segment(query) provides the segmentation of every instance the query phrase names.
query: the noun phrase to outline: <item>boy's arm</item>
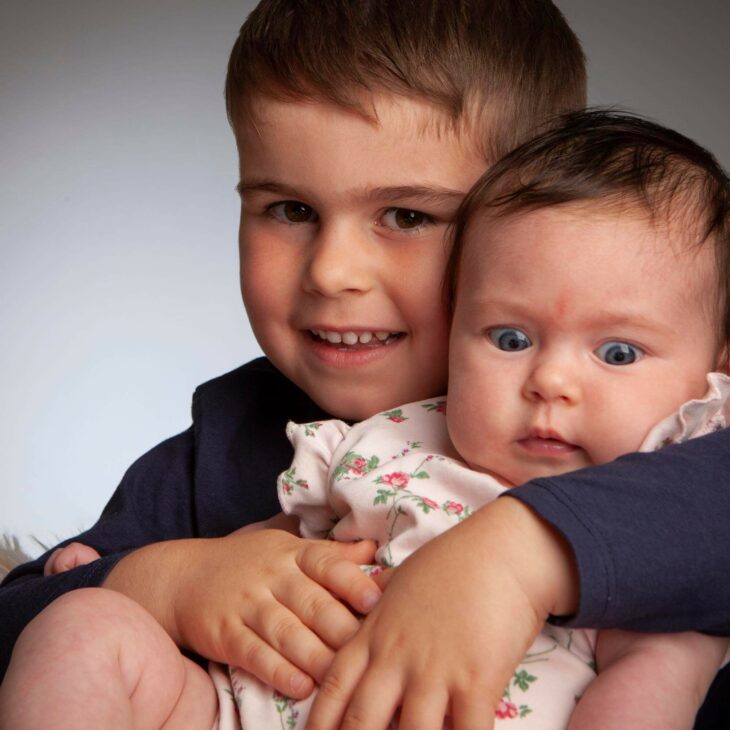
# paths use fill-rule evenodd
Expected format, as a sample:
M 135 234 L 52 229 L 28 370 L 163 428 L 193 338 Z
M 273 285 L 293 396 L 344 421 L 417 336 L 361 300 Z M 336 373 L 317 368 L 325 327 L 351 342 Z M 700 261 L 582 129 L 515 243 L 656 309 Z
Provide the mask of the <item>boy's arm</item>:
M 357 630 L 357 620 L 326 592 L 325 588 L 366 610 L 360 596 L 377 592 L 376 584 L 362 574 L 355 564 L 373 560 L 375 546 L 364 543 L 349 546 L 298 540 L 299 518 L 279 513 L 273 517 L 235 530 L 227 540 L 206 540 L 168 541 L 162 545 L 154 544 L 128 558 L 132 566 L 124 570 L 124 559 L 116 573 L 113 568 L 104 585 L 132 596 L 155 616 L 176 642 L 203 655 L 249 670 L 280 691 L 304 697 L 313 689 L 312 680 L 300 668 L 319 680 L 334 654 L 319 638 L 326 640 L 335 649 Z M 50 554 L 43 574 L 54 575 L 99 559 L 99 553 L 77 541 Z M 287 564 L 287 550 L 293 550 L 300 560 Z M 152 585 L 139 577 L 154 574 Z M 255 539 L 235 539 L 258 532 Z M 286 632 L 288 636 L 282 645 L 276 644 Z M 267 622 L 275 633 L 267 635 Z M 280 533 L 297 536 L 293 541 Z M 310 618 L 309 628 L 301 622 Z M 223 550 L 210 552 L 216 545 Z M 297 669 L 286 657 L 299 664 Z
M 510 491 L 508 495 L 524 502 L 566 539 L 575 558 L 580 584 L 579 604 L 568 625 L 596 628 L 617 628 L 647 632 L 703 631 L 720 635 L 730 635 L 730 586 L 727 557 L 730 551 L 730 429 L 665 448 L 661 452 L 629 454 L 612 463 L 551 478 L 539 479 Z
M 596 654 L 598 677 L 587 689 L 579 702 L 568 726 L 568 730 L 685 730 L 694 726 L 695 716 L 726 653 L 730 640 L 692 632 L 673 634 L 640 634 L 614 630 L 606 630 L 599 633 Z
M 81 542 L 73 542 L 63 547 L 59 547 L 53 550 L 45 563 L 43 571 L 44 576 L 56 575 L 80 566 L 86 565 L 102 557 L 97 551 Z M 265 529 L 280 529 L 299 536 L 299 520 L 296 516 L 279 513 L 272 518 L 247 525 L 235 531 L 236 534 L 244 534 Z
M 236 532 L 223 538 L 175 540 L 149 545 L 126 555 L 112 570 L 102 586 L 121 592 L 139 603 L 161 624 L 177 645 L 205 657 L 245 669 L 283 693 L 296 698 L 306 697 L 313 688 L 313 680 L 320 682 L 333 657 L 333 649 L 341 647 L 356 631 L 360 622 L 343 604 L 347 603 L 360 613 L 367 613 L 382 595 L 376 583 L 359 569 L 358 564 L 372 562 L 376 547 L 372 540 L 351 544 L 302 539 L 278 528 Z
M 730 538 L 726 525 L 730 514 L 730 431 L 726 430 L 651 454 L 628 455 L 611 464 L 543 480 L 517 488 L 416 552 L 396 571 L 381 600 L 354 638 L 338 653 L 312 709 L 308 729 L 319 730 L 341 727 L 383 729 L 397 706 L 403 704 L 401 727 L 437 727 L 450 700 L 456 727 L 491 726 L 491 716 L 504 686 L 547 615 L 574 614 L 573 625 L 651 630 L 701 630 L 730 635 L 730 581 L 726 580 Z M 467 693 L 466 687 L 484 687 L 484 693 Z
M 193 491 L 190 464 L 193 458 L 193 432 L 192 428 L 154 447 L 130 467 L 96 524 L 80 535 L 65 541 L 61 545 L 76 541 L 90 546 L 103 556 L 100 560 L 51 577 L 43 578 L 43 568 L 53 550 L 17 568 L 8 575 L 0 588 L 0 615 L 4 618 L 0 623 L 0 681 L 4 675 L 15 641 L 27 624 L 52 601 L 70 590 L 101 585 L 113 567 L 126 555 L 137 547 L 160 540 L 190 536 L 192 532 L 192 509 Z

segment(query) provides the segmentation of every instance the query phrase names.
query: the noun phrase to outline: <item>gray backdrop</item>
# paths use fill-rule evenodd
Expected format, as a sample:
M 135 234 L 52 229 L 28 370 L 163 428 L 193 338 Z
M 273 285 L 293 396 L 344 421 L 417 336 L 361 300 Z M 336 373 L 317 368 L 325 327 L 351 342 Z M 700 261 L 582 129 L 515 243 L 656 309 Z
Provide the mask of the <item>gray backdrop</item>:
M 238 202 L 234 190 L 237 174 L 234 144 L 225 119 L 222 90 L 227 55 L 252 2 L 187 0 L 3 0 L 0 4 L 0 488 L 0 529 L 52 541 L 94 521 L 130 461 L 155 443 L 187 427 L 193 386 L 258 354 L 239 301 L 236 252 Z M 726 166 L 730 166 L 730 140 L 727 133 L 730 3 L 723 0 L 557 0 L 583 42 L 589 59 L 591 103 L 616 103 L 661 120 L 712 148 Z

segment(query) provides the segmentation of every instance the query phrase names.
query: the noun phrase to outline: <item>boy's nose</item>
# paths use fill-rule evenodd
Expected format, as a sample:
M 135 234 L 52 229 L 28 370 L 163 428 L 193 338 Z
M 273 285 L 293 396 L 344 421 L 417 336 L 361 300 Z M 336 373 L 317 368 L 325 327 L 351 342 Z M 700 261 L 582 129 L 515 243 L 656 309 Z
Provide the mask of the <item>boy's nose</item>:
M 545 358 L 535 364 L 524 384 L 523 391 L 523 396 L 529 400 L 534 401 L 556 402 L 568 405 L 573 405 L 579 402 L 582 390 L 577 375 L 570 366 L 556 358 Z
M 373 246 L 362 234 L 350 227 L 340 226 L 333 226 L 326 228 L 322 228 L 316 238 L 310 241 L 303 286 L 306 291 L 326 296 L 337 296 L 345 292 L 363 292 L 369 290 L 373 283 L 373 270 L 377 253 Z

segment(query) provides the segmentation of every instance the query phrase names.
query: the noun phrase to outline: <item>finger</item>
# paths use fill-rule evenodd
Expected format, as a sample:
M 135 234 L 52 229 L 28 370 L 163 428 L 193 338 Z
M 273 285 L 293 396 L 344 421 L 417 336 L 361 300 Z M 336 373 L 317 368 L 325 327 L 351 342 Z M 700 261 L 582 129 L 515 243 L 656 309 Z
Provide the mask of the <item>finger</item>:
M 57 548 L 51 555 L 44 565 L 44 576 L 55 575 L 92 562 L 100 558 L 100 554 L 94 549 L 82 543 L 74 542 L 62 548 Z
M 290 581 L 280 587 L 275 588 L 273 592 L 274 597 L 294 614 L 325 643 L 333 649 L 339 649 L 356 633 L 360 626 L 360 622 L 345 605 L 314 581 L 303 575 L 300 580 Z
M 63 548 L 58 548 L 51 553 L 44 566 L 43 574 L 45 577 L 53 575 L 63 571 L 59 569 L 57 564 L 59 555 L 63 552 Z
M 340 726 L 340 730 L 387 730 L 402 698 L 403 692 L 403 682 L 400 675 L 382 665 L 372 664 L 360 680 L 345 711 Z
M 63 558 L 68 554 L 68 560 L 61 560 L 61 567 L 64 569 L 69 569 L 90 563 L 100 558 L 100 554 L 94 549 L 87 545 L 80 543 L 72 543 L 68 546 L 68 553 L 64 552 Z
M 378 602 L 382 594 L 375 581 L 361 571 L 357 564 L 361 558 L 370 554 L 371 550 L 356 547 L 362 543 L 349 545 L 319 542 L 306 544 L 297 555 L 297 562 L 301 570 L 309 577 L 344 600 L 360 613 L 368 613 Z
M 290 662 L 264 641 L 254 632 L 243 626 L 239 633 L 228 638 L 224 650 L 225 656 L 210 658 L 242 668 L 259 678 L 264 683 L 273 687 L 281 693 L 296 699 L 302 699 L 310 695 L 314 687 L 313 680 Z
M 343 543 L 328 541 L 324 542 L 327 546 L 334 549 L 348 559 L 359 564 L 369 564 L 373 562 L 377 548 L 377 544 L 374 540 L 366 539 L 357 542 L 347 543 Z
M 452 698 L 452 720 L 453 730 L 493 730 L 495 716 L 494 709 L 484 692 L 480 692 L 478 686 L 474 690 L 466 692 L 456 692 Z
M 305 730 L 335 730 L 340 727 L 340 722 L 350 697 L 367 666 L 369 661 L 369 654 L 367 650 L 354 644 L 350 644 L 336 654 L 328 672 L 320 684 L 319 691 L 313 703 Z
M 293 613 L 284 606 L 274 601 L 270 601 L 243 608 L 242 615 L 246 626 L 251 629 L 265 642 L 283 657 L 314 679 L 320 681 L 331 664 L 335 653 Z M 331 596 L 330 601 L 337 602 Z
M 371 577 L 381 590 L 385 590 L 386 587 L 392 578 L 395 573 L 396 568 L 390 568 L 377 573 L 371 574 L 370 578 Z
M 446 714 L 449 701 L 448 692 L 443 686 L 439 688 L 432 685 L 420 685 L 416 683 L 407 685 L 403 699 L 403 704 L 398 725 L 399 730 L 441 730 L 444 725 L 444 718 Z

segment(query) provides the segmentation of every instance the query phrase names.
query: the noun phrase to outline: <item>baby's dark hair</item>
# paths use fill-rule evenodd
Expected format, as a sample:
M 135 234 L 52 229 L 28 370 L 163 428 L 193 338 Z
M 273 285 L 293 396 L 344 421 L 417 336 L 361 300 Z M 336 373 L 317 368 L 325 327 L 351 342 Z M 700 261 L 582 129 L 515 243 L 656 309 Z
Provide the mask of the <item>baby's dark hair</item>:
M 654 222 L 658 219 L 684 227 L 698 246 L 709 242 L 715 246 L 717 263 L 720 343 L 730 341 L 730 179 L 712 154 L 685 136 L 636 115 L 606 110 L 590 110 L 566 115 L 547 131 L 509 153 L 486 172 L 474 186 L 463 202 L 456 219 L 452 249 L 445 281 L 448 303 L 453 306 L 465 235 L 476 217 L 502 218 L 539 209 L 581 202 L 594 202 L 607 207 L 644 211 Z
M 225 91 L 229 119 L 235 131 L 251 116 L 256 98 L 329 102 L 376 120 L 372 107 L 372 93 L 383 92 L 427 101 L 444 110 L 452 124 L 466 121 L 477 124 L 477 138 L 483 142 L 485 159 L 496 160 L 528 136 L 547 119 L 585 106 L 586 85 L 585 60 L 579 41 L 552 0 L 262 0 L 243 24 L 230 56 Z

